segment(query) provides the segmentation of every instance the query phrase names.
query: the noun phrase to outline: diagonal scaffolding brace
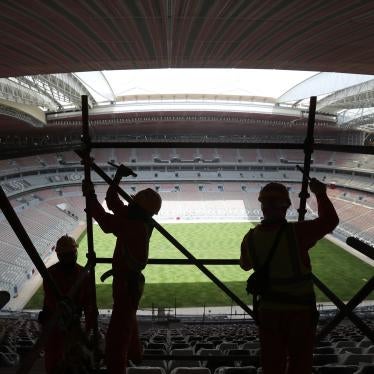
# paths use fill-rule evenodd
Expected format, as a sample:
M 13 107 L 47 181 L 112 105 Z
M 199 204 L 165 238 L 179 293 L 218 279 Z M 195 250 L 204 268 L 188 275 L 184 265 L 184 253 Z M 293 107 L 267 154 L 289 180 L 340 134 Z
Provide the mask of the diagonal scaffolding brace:
M 235 302 L 247 313 L 254 319 L 256 319 L 254 314 L 252 310 L 233 292 L 223 283 L 185 248 L 184 246 L 156 221 L 153 218 L 149 218 L 149 223 L 158 231 L 185 256 L 197 267 L 215 284 L 228 296 Z M 112 185 L 112 180 L 98 165 L 93 162 L 91 162 L 90 166 L 108 185 Z M 113 184 L 120 196 L 124 198 L 127 202 L 131 203 L 132 199 L 130 195 L 125 192 L 122 188 L 117 185 Z M 75 152 L 83 159 L 84 155 L 80 150 Z
M 315 284 L 337 307 L 339 311 L 325 326 L 319 333 L 317 336 L 318 341 L 322 339 L 338 325 L 347 316 L 355 326 L 374 343 L 374 331 L 353 312 L 353 309 L 366 298 L 371 291 L 373 291 L 374 285 L 374 277 L 371 278 L 358 292 L 350 301 L 346 304 L 338 297 L 325 285 L 313 274 L 313 280 Z

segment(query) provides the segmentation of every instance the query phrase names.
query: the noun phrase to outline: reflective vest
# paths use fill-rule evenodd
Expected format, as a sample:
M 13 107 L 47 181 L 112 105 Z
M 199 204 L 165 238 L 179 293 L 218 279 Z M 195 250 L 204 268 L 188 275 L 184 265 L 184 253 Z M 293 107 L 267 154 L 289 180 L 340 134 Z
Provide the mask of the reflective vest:
M 305 309 L 315 305 L 315 297 L 311 272 L 302 261 L 299 250 L 294 225 L 288 222 L 281 236 L 279 242 L 269 267 L 269 274 L 270 284 L 269 291 L 261 297 L 259 307 L 269 309 Z M 257 227 L 250 230 L 248 237 L 249 257 L 255 271 L 266 261 L 278 230 L 270 231 L 262 230 Z

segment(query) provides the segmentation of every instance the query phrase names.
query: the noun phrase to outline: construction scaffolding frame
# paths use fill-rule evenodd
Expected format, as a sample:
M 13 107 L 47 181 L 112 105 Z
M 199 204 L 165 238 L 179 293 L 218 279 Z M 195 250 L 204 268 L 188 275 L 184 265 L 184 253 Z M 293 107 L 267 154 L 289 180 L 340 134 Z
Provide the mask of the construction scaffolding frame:
M 90 157 L 91 148 L 126 148 L 130 147 L 149 148 L 156 146 L 166 148 L 171 146 L 184 148 L 197 146 L 202 147 L 281 149 L 303 149 L 305 154 L 304 161 L 304 171 L 300 196 L 299 221 L 304 220 L 306 200 L 309 196 L 307 188 L 312 154 L 315 149 L 324 150 L 373 154 L 373 147 L 357 146 L 334 146 L 323 144 L 315 144 L 313 139 L 316 102 L 316 97 L 310 98 L 310 104 L 307 135 L 304 144 L 272 143 L 251 144 L 247 143 L 201 143 L 193 144 L 184 142 L 168 143 L 153 143 L 91 142 L 89 133 L 88 106 L 87 96 L 82 95 L 82 144 L 68 148 L 74 150 L 82 160 L 84 167 L 84 183 L 91 183 L 91 169 L 97 173 L 109 186 L 113 180 Z M 202 272 L 234 302 L 238 305 L 255 320 L 255 315 L 250 307 L 211 272 L 204 266 L 213 264 L 222 265 L 239 265 L 239 259 L 214 259 L 200 260 L 195 257 L 175 238 L 153 218 L 149 218 L 149 223 L 188 259 L 183 260 L 163 259 L 149 259 L 148 264 L 165 264 L 194 265 Z M 313 275 L 314 284 L 334 303 L 339 311 L 335 317 L 324 327 L 318 335 L 319 339 L 323 338 L 347 316 L 364 335 L 374 342 L 374 332 L 352 311 L 374 288 L 374 275 L 346 305 L 323 282 Z M 1 187 L 0 188 L 0 205 L 4 215 L 45 282 L 49 284 L 56 298 L 62 303 L 66 303 L 66 298 L 62 298 L 60 292 L 50 276 L 44 264 Z M 110 263 L 112 258 L 97 258 L 94 247 L 92 224 L 92 217 L 87 200 L 88 196 L 86 196 L 86 211 L 88 248 L 86 270 L 90 278 L 92 296 L 96 307 L 96 293 L 95 266 L 99 263 Z M 40 349 L 40 341 L 46 338 L 47 330 L 38 343 L 33 353 L 19 371 L 19 373 L 27 373 L 31 367 L 32 363 Z M 117 193 L 128 202 L 132 202 L 132 197 L 116 184 Z M 94 329 L 94 339 L 97 343 L 98 327 L 96 318 Z M 37 154 L 33 152 L 48 153 L 47 149 L 38 149 L 30 152 L 26 155 Z M 17 154 L 18 157 L 25 156 L 25 153 Z

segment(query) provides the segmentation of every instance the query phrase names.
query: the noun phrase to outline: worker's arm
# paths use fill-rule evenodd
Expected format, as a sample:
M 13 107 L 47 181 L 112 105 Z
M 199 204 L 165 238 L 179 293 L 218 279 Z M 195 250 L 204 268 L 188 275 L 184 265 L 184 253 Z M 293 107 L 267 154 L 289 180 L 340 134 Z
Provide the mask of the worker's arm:
M 241 244 L 241 251 L 240 262 L 240 266 L 243 270 L 247 271 L 251 270 L 253 266 L 249 257 L 249 246 L 248 239 L 249 233 L 247 233 L 244 237 Z
M 116 233 L 118 225 L 118 220 L 115 219 L 114 215 L 106 212 L 103 207 L 98 200 L 94 190 L 93 184 L 91 183 L 83 182 L 83 190 L 84 194 L 87 198 L 87 203 L 90 208 L 90 212 L 92 216 L 97 222 L 101 228 L 105 233 Z
M 310 248 L 314 246 L 316 242 L 335 229 L 339 222 L 339 219 L 335 209 L 326 192 L 326 185 L 314 178 L 310 182 L 310 189 L 312 193 L 314 193 L 317 201 L 318 211 L 318 216 L 316 219 L 297 223 L 297 231 L 300 244 L 305 248 Z
M 121 164 L 117 169 L 115 176 L 110 186 L 107 191 L 106 198 L 106 202 L 109 209 L 115 214 L 122 214 L 125 205 L 119 197 L 118 195 L 117 188 L 122 177 L 126 177 L 133 174 L 132 170 Z

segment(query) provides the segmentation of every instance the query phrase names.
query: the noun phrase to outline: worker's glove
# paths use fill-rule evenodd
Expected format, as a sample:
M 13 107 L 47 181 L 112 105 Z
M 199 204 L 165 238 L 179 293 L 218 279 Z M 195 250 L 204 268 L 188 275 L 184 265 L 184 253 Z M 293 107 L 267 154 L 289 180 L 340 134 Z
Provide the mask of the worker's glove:
M 91 198 L 96 198 L 95 190 L 94 187 L 93 183 L 89 181 L 83 180 L 82 183 L 82 189 L 83 195 L 88 197 Z
M 131 175 L 134 175 L 134 173 L 131 168 L 124 166 L 126 165 L 120 164 L 118 168 L 116 174 L 121 176 L 122 177 L 127 177 Z
M 310 190 L 316 195 L 325 194 L 326 192 L 326 185 L 315 178 L 312 178 L 309 183 Z

